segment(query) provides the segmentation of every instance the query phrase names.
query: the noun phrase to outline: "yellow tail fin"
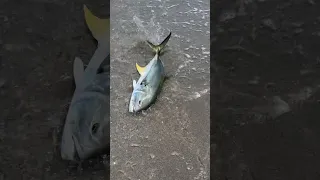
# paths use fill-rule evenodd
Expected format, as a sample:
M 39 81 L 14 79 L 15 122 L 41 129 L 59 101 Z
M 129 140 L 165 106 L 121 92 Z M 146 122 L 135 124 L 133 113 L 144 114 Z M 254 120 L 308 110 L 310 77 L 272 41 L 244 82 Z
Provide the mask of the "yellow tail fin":
M 84 5 L 84 12 L 86 23 L 91 32 L 93 36 L 98 42 L 99 44 L 104 43 L 109 43 L 110 37 L 110 18 L 106 19 L 102 19 L 97 17 L 88 9 L 86 5 Z
M 169 40 L 171 36 L 171 31 L 168 36 L 163 40 L 164 41 L 159 44 L 160 45 L 155 45 L 149 41 L 147 41 L 148 44 L 154 51 L 155 52 L 158 54 L 160 54 L 161 51 L 165 46 Z

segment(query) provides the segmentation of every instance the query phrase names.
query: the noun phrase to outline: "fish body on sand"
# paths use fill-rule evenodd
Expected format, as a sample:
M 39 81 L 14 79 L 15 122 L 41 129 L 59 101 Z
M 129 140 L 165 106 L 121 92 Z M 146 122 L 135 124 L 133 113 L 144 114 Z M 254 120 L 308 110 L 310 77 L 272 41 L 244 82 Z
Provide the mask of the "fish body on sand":
M 77 57 L 74 59 L 73 71 L 76 88 L 70 104 L 63 131 L 61 143 L 61 155 L 62 159 L 75 161 L 87 159 L 95 155 L 105 152 L 109 146 L 110 136 L 110 102 L 109 100 L 110 84 L 109 72 L 105 71 L 99 72 L 103 63 L 110 60 L 110 23 L 109 19 L 101 19 L 93 15 L 88 8 L 84 4 L 84 14 L 87 25 L 93 36 L 98 42 L 97 48 L 89 62 L 88 66 L 84 69 L 83 61 Z
M 144 67 L 139 66 L 136 62 L 136 67 L 140 75 L 138 81 L 133 80 L 133 90 L 130 101 L 129 106 L 129 112 L 134 113 L 147 109 L 152 103 L 154 103 L 159 92 L 166 77 L 163 64 L 159 57 L 161 52 L 169 40 L 171 36 L 171 32 L 159 45 L 155 45 L 148 41 L 147 42 L 149 45 L 156 53 L 152 60 Z

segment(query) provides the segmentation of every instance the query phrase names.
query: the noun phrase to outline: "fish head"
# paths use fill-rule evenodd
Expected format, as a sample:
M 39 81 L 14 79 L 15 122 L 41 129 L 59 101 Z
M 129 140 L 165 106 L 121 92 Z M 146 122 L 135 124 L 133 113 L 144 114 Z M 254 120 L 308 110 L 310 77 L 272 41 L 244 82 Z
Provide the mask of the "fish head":
M 151 104 L 152 99 L 151 90 L 150 92 L 150 87 L 142 85 L 142 86 L 137 87 L 134 89 L 132 94 L 131 97 L 129 105 L 129 112 L 130 112 L 134 113 L 145 109 Z
M 66 122 L 70 122 L 65 124 L 61 145 L 61 155 L 62 159 L 75 161 L 80 160 L 84 160 L 103 152 L 106 151 L 109 146 L 110 136 L 110 131 L 109 129 L 110 125 L 109 112 L 108 103 L 102 102 L 98 99 L 90 98 L 86 98 L 74 103 L 70 106 L 66 121 Z

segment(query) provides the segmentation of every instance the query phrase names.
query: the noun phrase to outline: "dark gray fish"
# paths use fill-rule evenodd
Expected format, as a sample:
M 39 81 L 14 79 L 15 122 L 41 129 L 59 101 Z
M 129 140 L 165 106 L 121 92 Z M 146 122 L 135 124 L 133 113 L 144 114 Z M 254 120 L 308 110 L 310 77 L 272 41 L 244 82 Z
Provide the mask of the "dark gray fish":
M 110 47 L 109 43 L 110 39 L 110 23 L 109 19 L 101 19 L 93 15 L 85 5 L 84 8 L 85 20 L 93 36 L 98 42 L 98 46 L 89 63 L 85 70 L 81 59 L 76 56 L 74 63 L 74 76 L 76 87 L 68 112 L 65 123 L 62 137 L 61 148 L 61 158 L 67 160 L 82 160 L 87 159 L 104 151 L 109 147 L 110 135 L 110 96 L 109 98 L 110 87 L 109 72 L 98 73 L 98 70 L 104 61 L 110 61 Z

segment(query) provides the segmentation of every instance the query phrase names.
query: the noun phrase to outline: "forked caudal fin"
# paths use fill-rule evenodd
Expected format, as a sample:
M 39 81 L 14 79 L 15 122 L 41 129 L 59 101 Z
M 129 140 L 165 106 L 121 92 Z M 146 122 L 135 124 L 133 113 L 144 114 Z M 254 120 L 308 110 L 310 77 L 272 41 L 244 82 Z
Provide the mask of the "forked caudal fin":
M 159 45 L 155 45 L 153 44 L 149 41 L 147 41 L 147 42 L 152 49 L 158 54 L 160 54 L 161 51 L 165 46 L 169 40 L 171 36 L 171 31 L 170 33 Z
M 160 54 L 161 50 L 163 50 L 165 46 L 169 40 L 171 36 L 171 31 L 168 36 L 158 45 L 155 45 L 150 42 L 151 41 L 146 41 L 148 44 L 158 56 Z M 146 67 L 143 67 L 139 65 L 136 62 L 136 68 L 141 76 L 142 74 L 143 76 L 144 70 L 145 72 Z

